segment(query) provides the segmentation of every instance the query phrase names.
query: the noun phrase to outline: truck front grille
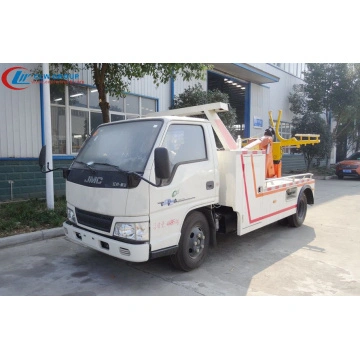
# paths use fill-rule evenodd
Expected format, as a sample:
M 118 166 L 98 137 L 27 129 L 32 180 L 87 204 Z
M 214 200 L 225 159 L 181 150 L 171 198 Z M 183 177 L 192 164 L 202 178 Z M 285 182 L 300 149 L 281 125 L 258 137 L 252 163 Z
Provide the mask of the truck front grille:
M 75 210 L 76 212 L 76 216 L 78 223 L 86 226 L 100 230 L 106 232 L 110 232 L 113 220 L 114 217 L 95 213 L 90 212 L 76 208 Z

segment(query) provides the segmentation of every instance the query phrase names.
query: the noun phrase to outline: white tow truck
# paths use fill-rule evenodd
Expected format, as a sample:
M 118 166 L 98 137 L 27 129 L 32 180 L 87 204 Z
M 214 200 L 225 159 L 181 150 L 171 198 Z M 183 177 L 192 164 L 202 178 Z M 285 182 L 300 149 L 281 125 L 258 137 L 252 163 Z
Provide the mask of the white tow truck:
M 313 204 L 315 182 L 310 173 L 281 177 L 278 161 L 274 172 L 272 152 L 273 136 L 268 133 L 259 139 L 250 139 L 242 146 L 235 141 L 216 113 L 228 110 L 228 104 L 214 103 L 160 113 L 155 113 L 150 117 L 122 121 L 100 125 L 86 141 L 70 167 L 62 170 L 66 180 L 67 220 L 63 225 L 66 237 L 76 243 L 129 262 L 144 262 L 160 256 L 170 256 L 175 267 L 188 272 L 203 263 L 211 244 L 216 245 L 216 233 L 236 232 L 239 236 L 280 220 L 288 222 L 290 226 L 297 227 L 303 223 L 307 212 L 307 204 Z M 306 135 L 305 143 L 319 143 L 318 136 Z M 46 148 L 39 156 L 39 165 L 44 168 Z M 214 131 L 222 144 L 223 149 L 217 149 Z M 208 119 L 191 117 L 204 113 Z M 297 146 L 301 143 L 296 139 L 292 142 Z

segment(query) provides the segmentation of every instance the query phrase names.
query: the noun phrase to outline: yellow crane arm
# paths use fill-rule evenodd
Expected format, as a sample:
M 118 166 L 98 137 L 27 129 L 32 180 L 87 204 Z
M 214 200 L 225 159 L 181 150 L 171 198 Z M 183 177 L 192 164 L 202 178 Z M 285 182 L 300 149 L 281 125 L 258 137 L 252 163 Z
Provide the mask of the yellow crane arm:
M 275 127 L 271 111 L 269 111 L 269 118 L 270 124 L 275 130 L 276 137 L 278 141 L 280 147 L 290 146 L 298 148 L 302 145 L 313 145 L 321 142 L 320 141 L 319 137 L 321 136 L 317 134 L 295 134 L 295 137 L 289 138 L 291 139 L 286 139 L 281 136 L 279 132 L 280 123 L 282 115 L 282 110 L 279 110 L 278 118 L 277 120 L 276 127 Z

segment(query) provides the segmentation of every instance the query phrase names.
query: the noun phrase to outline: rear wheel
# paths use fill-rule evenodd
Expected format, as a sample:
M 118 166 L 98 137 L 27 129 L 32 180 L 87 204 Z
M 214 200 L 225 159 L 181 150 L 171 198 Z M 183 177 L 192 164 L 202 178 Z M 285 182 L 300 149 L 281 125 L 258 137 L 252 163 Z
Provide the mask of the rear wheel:
M 338 177 L 338 179 L 343 179 L 345 177 L 342 175 L 337 175 Z
M 288 217 L 288 221 L 290 226 L 293 227 L 298 227 L 302 225 L 305 219 L 307 211 L 307 199 L 305 194 L 303 193 L 300 197 L 298 201 L 296 212 L 296 213 Z
M 209 246 L 210 234 L 209 226 L 206 218 L 201 212 L 192 212 L 185 220 L 182 228 L 178 251 L 170 257 L 174 266 L 179 269 L 185 271 L 189 271 L 198 267 L 203 263 L 207 254 Z

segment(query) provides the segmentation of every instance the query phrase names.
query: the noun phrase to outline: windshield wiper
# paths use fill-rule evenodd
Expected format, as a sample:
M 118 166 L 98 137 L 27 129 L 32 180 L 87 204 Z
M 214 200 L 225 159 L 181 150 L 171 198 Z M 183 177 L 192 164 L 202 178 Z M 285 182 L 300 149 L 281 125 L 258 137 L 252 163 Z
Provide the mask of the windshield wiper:
M 161 185 L 161 181 L 159 185 L 155 184 L 150 181 L 146 179 L 141 175 L 135 172 L 131 171 L 127 171 L 123 170 L 119 167 L 116 165 L 111 164 L 107 163 L 91 162 L 90 161 L 91 165 L 97 165 L 108 166 L 113 168 L 126 175 L 133 175 L 143 180 L 151 185 L 156 187 L 160 187 Z M 90 169 L 93 173 L 96 173 L 96 169 L 95 169 L 88 163 L 87 163 L 80 161 L 74 160 L 75 163 L 78 163 L 83 165 Z
M 94 165 L 98 165 L 109 166 L 113 168 L 118 170 L 120 172 L 126 175 L 131 174 L 131 172 L 123 170 L 116 165 L 111 164 L 107 163 L 104 163 L 94 162 L 90 164 Z
M 96 170 L 93 168 L 87 163 L 81 161 L 75 160 L 73 161 L 76 163 L 81 164 L 85 166 L 89 169 L 94 173 L 96 173 Z
M 120 172 L 127 175 L 132 175 L 136 176 L 141 179 L 153 186 L 157 187 L 161 186 L 161 182 L 160 185 L 155 184 L 150 181 L 146 179 L 141 175 L 136 172 L 132 171 L 127 171 L 123 170 L 117 166 L 112 164 L 106 163 L 101 163 L 95 162 L 91 164 L 94 165 L 102 165 L 109 166 L 113 168 L 118 170 Z

